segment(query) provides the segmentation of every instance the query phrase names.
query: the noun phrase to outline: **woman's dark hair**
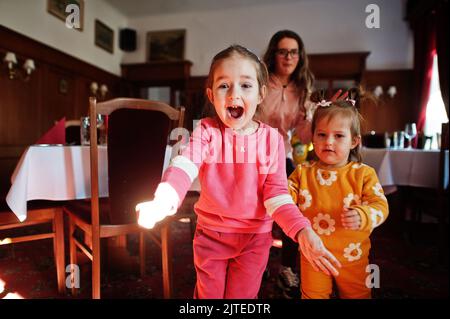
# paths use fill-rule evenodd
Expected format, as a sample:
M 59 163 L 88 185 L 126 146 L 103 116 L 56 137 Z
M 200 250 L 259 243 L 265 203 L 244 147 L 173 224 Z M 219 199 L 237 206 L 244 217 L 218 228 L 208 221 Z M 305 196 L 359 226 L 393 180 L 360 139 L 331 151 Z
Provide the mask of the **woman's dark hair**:
M 312 73 L 309 68 L 308 58 L 306 52 L 304 44 L 301 38 L 298 34 L 293 31 L 289 30 L 282 30 L 275 33 L 270 40 L 267 48 L 265 54 L 264 52 L 263 60 L 267 67 L 270 74 L 275 73 L 275 69 L 276 63 L 275 64 L 276 53 L 278 49 L 278 45 L 281 40 L 285 38 L 290 38 L 296 40 L 299 48 L 299 59 L 298 64 L 296 68 L 291 76 L 291 80 L 293 80 L 298 87 L 304 87 L 308 93 L 312 91 L 313 81 L 314 83 L 314 77 Z

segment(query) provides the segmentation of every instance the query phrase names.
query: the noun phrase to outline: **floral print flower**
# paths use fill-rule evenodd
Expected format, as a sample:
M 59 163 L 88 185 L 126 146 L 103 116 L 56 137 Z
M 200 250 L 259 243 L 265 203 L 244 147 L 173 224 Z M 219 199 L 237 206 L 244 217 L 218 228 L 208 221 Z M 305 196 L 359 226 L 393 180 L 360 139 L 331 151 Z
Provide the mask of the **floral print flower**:
M 371 226 L 372 230 L 376 227 L 380 225 L 384 220 L 384 218 L 383 214 L 381 210 L 377 210 L 373 208 L 370 208 L 370 217 L 372 222 Z
M 320 185 L 324 185 L 328 186 L 332 185 L 333 182 L 337 180 L 337 172 L 335 171 L 331 171 L 319 169 L 317 171 L 317 180 L 319 181 Z
M 344 247 L 344 252 L 343 256 L 350 262 L 361 259 L 362 254 L 362 249 L 360 248 L 361 244 L 362 243 L 350 243 L 345 249 Z
M 360 205 L 361 203 L 360 197 L 358 195 L 351 193 L 350 193 L 343 199 L 344 205 L 344 207 L 347 208 L 351 207 L 353 205 Z
M 374 191 L 375 195 L 381 198 L 386 201 L 387 201 L 387 199 L 384 194 L 384 192 L 380 183 L 376 183 L 372 188 Z
M 324 214 L 321 213 L 317 214 L 313 219 L 313 229 L 315 229 L 319 235 L 329 235 L 333 232 L 335 231 L 335 220 L 333 220 L 329 214 Z
M 303 211 L 307 208 L 311 206 L 312 198 L 310 192 L 306 189 L 299 191 L 299 195 L 298 200 L 299 208 Z

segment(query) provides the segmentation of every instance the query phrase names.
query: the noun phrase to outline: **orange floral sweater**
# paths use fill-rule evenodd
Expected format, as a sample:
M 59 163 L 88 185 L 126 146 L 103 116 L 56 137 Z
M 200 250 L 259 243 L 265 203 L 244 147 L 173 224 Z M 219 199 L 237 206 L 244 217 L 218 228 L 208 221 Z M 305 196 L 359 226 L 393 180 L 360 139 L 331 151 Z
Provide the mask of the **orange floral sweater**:
M 289 189 L 291 196 L 302 212 L 310 221 L 314 230 L 321 238 L 324 244 L 344 266 L 362 262 L 367 264 L 370 247 L 370 241 L 369 237 L 373 229 L 385 221 L 388 215 L 388 203 L 374 169 L 364 164 L 354 162 L 350 162 L 343 167 L 334 169 L 324 169 L 318 162 L 312 161 L 298 165 L 295 171 L 290 176 L 288 180 Z M 361 226 L 359 230 L 349 230 L 342 227 L 341 216 L 345 207 L 358 211 L 361 217 Z

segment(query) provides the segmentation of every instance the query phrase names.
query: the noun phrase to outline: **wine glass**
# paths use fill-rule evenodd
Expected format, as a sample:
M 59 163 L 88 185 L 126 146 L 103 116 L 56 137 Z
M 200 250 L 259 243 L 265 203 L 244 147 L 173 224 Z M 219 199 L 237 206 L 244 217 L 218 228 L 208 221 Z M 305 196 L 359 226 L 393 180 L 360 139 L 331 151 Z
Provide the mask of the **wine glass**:
M 405 133 L 404 131 L 405 137 L 408 141 L 408 145 L 407 149 L 412 149 L 412 140 L 417 134 L 416 124 L 414 123 L 407 123 L 405 126 Z
M 106 136 L 106 129 L 105 116 L 101 115 L 102 114 L 97 114 L 97 124 L 98 140 L 98 144 L 101 145 L 105 145 L 107 137 Z

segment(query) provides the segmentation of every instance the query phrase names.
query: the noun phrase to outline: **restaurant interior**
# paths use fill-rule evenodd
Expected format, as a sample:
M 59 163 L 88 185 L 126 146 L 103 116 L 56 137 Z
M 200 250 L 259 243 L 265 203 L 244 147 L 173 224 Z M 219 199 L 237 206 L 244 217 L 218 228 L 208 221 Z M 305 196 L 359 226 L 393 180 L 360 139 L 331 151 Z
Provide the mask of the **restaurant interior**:
M 449 66 L 448 0 L 384 0 L 372 1 L 350 0 L 250 0 L 246 1 L 184 0 L 0 0 L 0 298 L 11 299 L 192 299 L 196 280 L 192 246 L 196 223 L 194 207 L 201 191 L 199 185 L 194 183 L 176 214 L 165 219 L 149 231 L 137 226 L 133 206 L 154 190 L 168 162 L 167 150 L 177 147 L 178 136 L 168 136 L 177 127 L 191 133 L 197 121 L 206 114 L 205 84 L 212 56 L 232 44 L 242 44 L 261 58 L 272 35 L 279 30 L 290 29 L 302 36 L 314 79 L 314 89 L 324 89 L 327 97 L 360 85 L 374 96 L 374 101 L 361 105 L 363 162 L 375 169 L 389 203 L 389 218 L 371 234 L 371 264 L 377 265 L 381 275 L 372 290 L 373 299 L 444 299 L 449 295 L 448 266 L 448 87 Z M 273 243 L 258 297 L 264 299 L 286 299 L 278 283 L 282 243 L 281 229 L 275 225 L 272 232 Z M 120 109 L 123 105 L 156 108 L 165 116 L 147 117 Z M 118 98 L 133 99 L 120 102 L 102 103 Z M 109 205 L 107 217 L 102 216 L 103 205 Z

